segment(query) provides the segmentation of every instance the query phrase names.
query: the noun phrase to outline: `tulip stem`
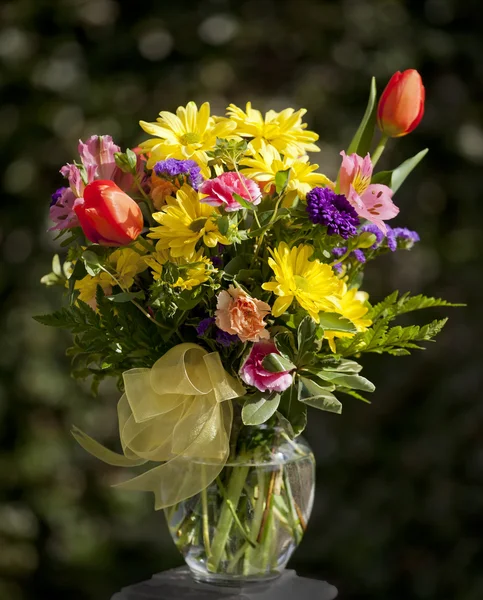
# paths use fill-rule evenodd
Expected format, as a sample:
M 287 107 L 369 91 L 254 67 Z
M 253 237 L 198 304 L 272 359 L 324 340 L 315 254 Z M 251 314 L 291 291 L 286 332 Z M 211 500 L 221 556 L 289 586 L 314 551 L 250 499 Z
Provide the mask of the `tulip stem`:
M 371 159 L 373 167 L 376 165 L 384 150 L 387 142 L 389 138 L 386 134 L 382 134 L 378 144 L 377 145 L 373 153 L 372 154 Z

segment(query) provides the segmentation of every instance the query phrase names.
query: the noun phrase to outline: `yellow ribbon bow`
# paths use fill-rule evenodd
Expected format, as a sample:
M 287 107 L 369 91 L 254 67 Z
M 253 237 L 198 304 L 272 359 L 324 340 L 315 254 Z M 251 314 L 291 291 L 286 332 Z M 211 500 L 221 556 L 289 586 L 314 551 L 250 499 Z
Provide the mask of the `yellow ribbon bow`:
M 218 353 L 210 353 L 194 343 L 184 343 L 172 348 L 155 363 L 151 369 L 132 369 L 123 373 L 125 393 L 118 402 L 119 428 L 123 454 L 119 454 L 106 448 L 75 427 L 72 433 L 80 445 L 90 453 L 110 465 L 126 467 L 138 466 L 150 461 L 163 462 L 138 476 L 115 486 L 127 490 L 152 491 L 155 496 L 155 509 L 161 509 L 173 505 L 202 491 L 218 476 L 229 456 L 229 444 L 233 415 L 231 400 L 244 394 L 244 387 L 225 371 Z

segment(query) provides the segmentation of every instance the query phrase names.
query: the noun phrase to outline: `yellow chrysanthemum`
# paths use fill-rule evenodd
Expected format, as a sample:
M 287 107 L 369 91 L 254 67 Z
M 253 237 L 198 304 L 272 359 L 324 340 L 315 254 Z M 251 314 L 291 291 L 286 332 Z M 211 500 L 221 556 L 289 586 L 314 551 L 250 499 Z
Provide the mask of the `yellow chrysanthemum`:
M 343 285 L 342 296 L 340 300 L 340 306 L 333 311 L 340 314 L 351 321 L 355 325 L 358 332 L 362 332 L 372 325 L 372 321 L 368 318 L 364 318 L 369 310 L 365 304 L 368 298 L 368 293 L 360 291 L 355 288 L 348 290 L 345 282 Z M 329 342 L 332 352 L 336 352 L 335 338 L 348 337 L 352 337 L 355 333 L 337 332 L 325 331 L 324 336 Z
M 147 167 L 152 168 L 156 162 L 167 158 L 186 159 L 193 159 L 200 165 L 204 178 L 210 178 L 210 171 L 207 165 L 209 158 L 206 152 L 213 149 L 216 143 L 216 138 L 225 138 L 237 127 L 235 123 L 227 119 L 216 120 L 210 114 L 210 107 L 209 103 L 202 104 L 199 110 L 195 102 L 189 102 L 186 107 L 179 107 L 175 114 L 165 111 L 159 112 L 160 116 L 155 123 L 140 121 L 141 126 L 147 133 L 157 137 L 143 142 L 140 146 L 149 156 Z
M 194 189 L 187 185 L 183 185 L 177 193 L 176 198 L 170 197 L 166 199 L 166 206 L 159 212 L 153 214 L 153 217 L 161 226 L 152 228 L 149 237 L 159 240 L 156 246 L 158 250 L 170 249 L 171 256 L 176 257 L 183 256 L 187 259 L 194 254 L 196 245 L 200 239 L 207 247 L 215 247 L 218 243 L 229 245 L 230 241 L 220 233 L 216 224 L 216 219 L 219 215 L 217 209 L 207 204 L 200 202 L 199 195 Z
M 80 291 L 79 298 L 82 301 L 91 304 L 95 297 L 98 284 L 103 289 L 104 293 L 110 293 L 113 286 L 119 284 L 124 289 L 128 289 L 133 285 L 135 276 L 145 270 L 147 266 L 142 255 L 131 248 L 119 248 L 110 255 L 108 261 L 111 268 L 114 273 L 114 278 L 109 274 L 103 271 L 94 276 L 87 275 L 82 279 L 75 282 L 75 289 Z
M 314 132 L 306 130 L 307 125 L 301 121 L 307 111 L 303 108 L 295 112 L 293 108 L 288 108 L 278 113 L 272 110 L 268 111 L 263 118 L 261 111 L 252 109 L 251 102 L 247 102 L 245 111 L 233 104 L 228 105 L 227 112 L 230 119 L 235 122 L 237 127 L 235 133 L 242 137 L 253 138 L 248 145 L 255 152 L 260 151 L 264 143 L 272 146 L 285 156 L 295 158 L 303 155 L 307 152 L 316 152 L 320 149 L 313 143 L 320 137 Z
M 205 282 L 209 279 L 210 274 L 216 271 L 208 258 L 203 255 L 203 250 L 201 249 L 188 258 L 182 257 L 173 257 L 168 250 L 158 250 L 152 254 L 144 257 L 145 262 L 152 268 L 152 275 L 155 280 L 159 280 L 162 278 L 163 266 L 168 262 L 173 263 L 180 268 L 180 275 L 176 282 L 169 284 L 173 287 L 183 290 L 189 290 Z
M 275 275 L 275 281 L 262 284 L 263 289 L 274 292 L 278 297 L 272 308 L 272 314 L 277 317 L 284 313 L 290 306 L 295 298 L 315 321 L 319 322 L 319 311 L 335 311 L 338 307 L 343 284 L 336 276 L 330 266 L 317 260 L 310 261 L 314 248 L 309 245 L 301 245 L 290 249 L 286 243 L 282 241 L 276 250 L 270 250 L 272 257 L 268 261 Z
M 260 151 L 252 157 L 247 157 L 241 160 L 240 164 L 248 167 L 241 172 L 245 175 L 264 185 L 264 191 L 268 193 L 274 184 L 276 173 L 291 168 L 284 205 L 290 205 L 297 195 L 303 200 L 308 192 L 316 186 L 334 185 L 325 175 L 316 172 L 320 165 L 310 164 L 307 156 L 297 159 L 286 157 L 282 158 L 278 150 L 272 146 L 263 143 Z

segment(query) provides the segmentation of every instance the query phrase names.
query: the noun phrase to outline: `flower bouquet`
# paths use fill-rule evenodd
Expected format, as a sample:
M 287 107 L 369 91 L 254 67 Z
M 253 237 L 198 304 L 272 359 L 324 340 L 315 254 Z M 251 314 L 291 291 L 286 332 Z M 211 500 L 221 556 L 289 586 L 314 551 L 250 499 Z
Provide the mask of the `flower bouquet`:
M 110 450 L 76 427 L 72 434 L 84 449 L 110 465 L 137 470 L 119 489 L 153 491 L 156 508 L 165 510 L 170 532 L 196 578 L 203 581 L 263 580 L 279 575 L 305 531 L 313 502 L 315 458 L 300 435 L 306 424 L 308 407 L 340 414 L 343 395 L 364 401 L 375 386 L 362 375 L 358 360 L 365 352 L 406 355 L 442 330 L 445 320 L 434 320 L 423 326 L 391 325 L 399 315 L 427 307 L 449 305 L 445 301 L 397 291 L 373 306 L 362 288 L 364 266 L 384 253 L 408 250 L 419 240 L 416 232 L 386 224 L 400 212 L 392 197 L 426 153 L 426 149 L 393 170 L 374 170 L 388 139 L 404 136 L 418 125 L 424 111 L 424 89 L 417 71 L 396 72 L 377 103 L 375 81 L 362 122 L 342 158 L 339 172 L 330 180 L 307 155 L 317 151 L 317 134 L 306 129 L 303 109 L 260 112 L 247 103 L 245 110 L 230 104 L 225 117 L 211 116 L 209 104 L 190 103 L 173 113 L 163 111 L 155 123 L 140 122 L 151 138 L 124 153 L 108 136 L 94 136 L 79 144 L 80 160 L 60 169 L 69 184 L 54 192 L 49 213 L 67 254 L 63 263 L 55 255 L 52 273 L 42 278 L 45 284 L 62 286 L 69 306 L 36 319 L 43 324 L 72 330 L 72 373 L 75 378 L 92 377 L 93 392 L 104 377 L 115 377 L 122 393 L 118 408 L 121 453 Z M 372 152 L 376 121 L 381 134 Z

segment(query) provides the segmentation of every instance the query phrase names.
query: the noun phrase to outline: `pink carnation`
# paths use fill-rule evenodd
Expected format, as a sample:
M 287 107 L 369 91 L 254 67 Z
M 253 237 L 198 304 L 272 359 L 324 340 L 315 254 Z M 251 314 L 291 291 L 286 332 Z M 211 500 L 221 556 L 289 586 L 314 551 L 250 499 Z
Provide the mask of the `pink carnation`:
M 257 342 L 261 339 L 269 339 L 269 332 L 265 330 L 266 324 L 263 319 L 270 313 L 271 309 L 267 303 L 251 297 L 242 289 L 230 285 L 228 291 L 223 290 L 218 295 L 216 315 L 216 324 L 218 328 L 232 335 L 237 335 L 242 342 Z
M 252 346 L 250 353 L 240 370 L 240 377 L 246 384 L 254 387 L 263 392 L 267 391 L 272 392 L 282 392 L 292 385 L 293 381 L 293 377 L 289 371 L 274 373 L 267 370 L 263 367 L 263 359 L 270 353 L 280 354 L 274 342 L 269 340 L 256 343 Z
M 200 201 L 218 207 L 222 205 L 227 212 L 240 210 L 242 207 L 233 196 L 234 192 L 255 206 L 261 202 L 261 192 L 259 186 L 253 181 L 235 172 L 226 172 L 211 180 L 204 181 L 199 188 L 200 193 L 208 195 Z

